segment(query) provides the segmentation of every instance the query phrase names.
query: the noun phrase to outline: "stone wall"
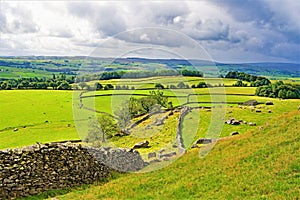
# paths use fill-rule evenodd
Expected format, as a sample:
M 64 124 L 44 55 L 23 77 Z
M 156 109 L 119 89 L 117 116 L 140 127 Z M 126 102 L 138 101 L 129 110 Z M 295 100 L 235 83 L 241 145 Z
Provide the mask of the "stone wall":
M 82 145 L 68 143 L 64 144 L 55 143 L 34 145 L 25 148 L 19 149 L 0 151 L 0 199 L 12 199 L 19 197 L 33 195 L 45 191 L 55 189 L 60 189 L 77 186 L 83 184 L 88 184 L 96 181 L 100 181 L 108 177 L 111 170 L 111 164 L 121 171 L 135 171 L 142 168 L 145 164 L 138 152 L 126 150 L 115 150 L 93 149 L 80 146 Z M 94 159 L 96 154 L 99 159 Z
M 181 130 L 182 130 L 182 125 L 184 118 L 192 109 L 190 107 L 186 106 L 184 106 L 181 110 L 181 111 L 177 127 L 176 136 L 178 147 L 178 152 L 181 154 L 186 152 L 186 150 L 184 146 Z
M 139 153 L 139 152 L 133 149 L 129 149 L 113 148 L 108 147 L 100 149 L 95 148 L 87 147 L 88 150 L 96 159 L 110 168 L 117 171 L 126 172 L 132 172 L 137 171 L 141 169 L 146 166 L 146 164 Z

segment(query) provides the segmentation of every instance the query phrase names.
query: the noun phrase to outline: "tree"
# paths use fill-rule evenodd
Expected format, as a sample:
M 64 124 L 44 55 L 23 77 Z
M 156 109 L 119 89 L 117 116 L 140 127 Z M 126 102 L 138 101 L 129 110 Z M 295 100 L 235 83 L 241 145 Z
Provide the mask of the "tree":
M 112 84 L 108 84 L 104 86 L 104 90 L 110 90 L 114 89 L 114 86 Z
M 118 126 L 116 124 L 113 119 L 109 116 L 105 115 L 101 115 L 98 119 L 97 121 L 91 121 L 89 127 L 91 128 L 88 132 L 88 134 L 84 141 L 91 144 L 96 147 L 100 147 L 102 143 L 106 141 L 106 139 L 113 137 L 115 134 L 119 132 Z
M 126 101 L 121 104 L 121 105 L 114 113 L 118 118 L 118 124 L 121 129 L 125 129 L 128 124 L 130 123 L 131 119 L 131 115 L 129 107 L 130 101 Z
M 94 86 L 96 90 L 100 90 L 103 89 L 103 85 L 101 83 L 97 82 L 96 82 Z
M 59 90 L 70 90 L 71 88 L 71 87 L 68 82 L 64 81 L 62 81 L 62 83 L 56 88 Z
M 182 82 L 181 82 L 177 84 L 177 87 L 181 89 L 186 87 L 186 85 Z
M 78 84 L 79 86 L 82 90 L 87 87 L 87 84 L 84 82 L 79 82 Z
M 163 91 L 158 90 L 156 91 L 150 91 L 150 97 L 155 100 L 157 104 L 161 105 L 163 107 L 167 107 L 168 99 L 168 97 L 164 96 L 164 95 Z
M 56 87 L 58 86 L 56 82 L 51 81 L 49 84 L 50 88 L 51 86 L 53 90 L 58 88 Z
M 164 89 L 164 86 L 160 83 L 156 83 L 155 86 L 156 89 Z

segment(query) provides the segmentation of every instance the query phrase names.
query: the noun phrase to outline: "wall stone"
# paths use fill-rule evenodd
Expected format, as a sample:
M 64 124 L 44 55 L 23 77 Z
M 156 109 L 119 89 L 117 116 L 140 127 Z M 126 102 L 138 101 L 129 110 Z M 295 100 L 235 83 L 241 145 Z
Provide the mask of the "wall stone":
M 146 166 L 147 164 L 142 158 L 138 151 L 131 149 L 113 148 L 107 147 L 99 149 L 90 147 L 87 147 L 88 151 L 99 161 L 109 167 L 110 169 L 123 172 L 134 172 L 139 170 Z
M 83 184 L 87 184 L 102 180 L 109 176 L 112 166 L 121 171 L 135 171 L 141 169 L 145 164 L 140 155 L 137 151 L 117 149 L 94 149 L 76 144 L 66 143 L 63 144 L 57 143 L 44 144 L 34 145 L 20 149 L 8 150 L 0 151 L 0 199 L 10 199 L 37 194 L 44 191 L 55 189 L 60 189 L 77 186 Z M 93 156 L 96 155 L 98 159 Z
M 182 154 L 186 152 L 186 150 L 184 146 L 181 130 L 182 130 L 182 125 L 184 118 L 192 109 L 190 107 L 186 106 L 184 106 L 181 110 L 179 120 L 177 126 L 176 136 L 178 147 L 178 151 L 181 155 Z

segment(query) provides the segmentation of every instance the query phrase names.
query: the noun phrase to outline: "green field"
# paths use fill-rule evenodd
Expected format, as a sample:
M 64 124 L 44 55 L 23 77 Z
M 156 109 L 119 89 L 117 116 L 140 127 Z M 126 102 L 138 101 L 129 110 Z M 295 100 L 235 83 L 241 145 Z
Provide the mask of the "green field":
M 0 147 L 1 149 L 25 146 L 38 142 L 48 142 L 84 138 L 88 130 L 89 118 L 94 117 L 95 113 L 84 109 L 79 110 L 79 115 L 73 116 L 72 105 L 73 91 L 39 90 L 13 90 L 11 91 L 0 91 L 1 114 L 0 129 L 1 142 Z M 245 88 L 239 87 L 225 87 L 227 102 L 242 102 L 253 99 L 263 103 L 269 100 L 274 101 L 274 106 L 269 106 L 261 105 L 262 113 L 251 112 L 248 107 L 239 108 L 237 104 L 228 104 L 226 111 L 226 116 L 223 116 L 223 121 L 232 117 L 249 122 L 256 122 L 257 127 L 251 127 L 245 124 L 234 126 L 225 124 L 221 132 L 215 133 L 216 136 L 228 136 L 231 132 L 236 131 L 243 133 L 268 123 L 280 114 L 294 110 L 300 105 L 300 100 L 283 100 L 258 97 L 252 96 L 256 88 L 247 87 Z M 124 99 L 129 98 L 131 93 L 149 95 L 149 90 L 109 90 L 107 91 L 98 91 L 94 94 L 113 94 L 111 96 L 84 98 L 82 103 L 86 106 L 104 112 L 113 114 L 114 110 L 120 106 Z M 179 96 L 183 96 L 183 98 L 170 98 L 174 106 L 176 106 L 186 102 L 186 95 L 191 92 L 198 95 L 192 100 L 203 102 L 209 102 L 213 99 L 223 99 L 222 95 L 219 97 L 213 93 L 218 93 L 218 88 L 186 89 L 164 90 L 164 95 Z M 177 121 L 174 117 L 165 127 L 152 138 L 130 136 L 112 139 L 117 146 L 126 147 L 130 147 L 136 142 L 145 138 L 149 139 L 154 144 L 153 149 L 141 150 L 144 152 L 156 150 L 163 146 L 165 139 L 162 139 L 167 132 L 169 142 L 172 142 L 172 136 L 173 132 L 168 131 L 167 127 L 176 126 Z M 197 130 L 196 136 L 189 140 L 189 144 L 197 138 L 202 137 L 209 136 L 209 125 L 213 122 L 212 113 L 204 109 L 193 111 L 192 115 L 200 120 Z M 199 106 L 212 106 L 208 103 L 203 103 Z M 190 138 L 188 131 L 183 131 L 187 133 L 183 136 Z M 93 92 L 88 92 L 83 95 L 86 96 L 93 94 Z M 129 94 L 124 96 L 119 96 L 116 94 Z M 193 123 L 193 119 L 189 119 L 189 123 Z M 267 113 L 269 109 L 273 113 Z M 188 104 L 194 106 L 198 104 Z M 15 127 L 19 130 L 14 131 Z
M 224 78 L 224 82 L 219 79 L 210 78 L 205 80 L 213 85 L 225 84 L 225 87 L 178 89 L 166 89 L 162 90 L 175 107 L 183 104 L 193 107 L 199 107 L 185 116 L 182 129 L 183 141 L 188 153 L 166 168 L 143 174 L 115 174 L 106 182 L 72 189 L 49 192 L 27 199 L 39 199 L 62 194 L 58 199 L 197 199 L 214 199 L 218 198 L 235 199 L 280 199 L 284 198 L 293 199 L 299 194 L 299 161 L 299 112 L 300 100 L 283 100 L 254 96 L 256 88 L 252 87 L 231 87 L 236 80 Z M 198 83 L 204 79 L 192 77 L 179 78 L 173 77 L 154 77 L 156 78 L 111 80 L 101 81 L 101 84 L 126 85 L 134 86 L 137 90 L 112 90 L 86 91 L 82 95 L 83 108 L 79 106 L 79 96 L 82 91 L 36 90 L 0 90 L 1 115 L 0 122 L 0 149 L 22 147 L 39 142 L 43 143 L 76 139 L 84 139 L 90 129 L 90 122 L 100 116 L 94 111 L 112 114 L 121 106 L 123 102 L 131 97 L 141 98 L 148 95 L 154 88 L 155 83 L 161 83 L 165 85 L 175 84 L 181 81 L 190 85 Z M 170 151 L 177 151 L 175 135 L 179 117 L 179 110 L 167 118 L 163 125 L 153 126 L 156 121 L 169 113 L 156 114 L 132 129 L 130 135 L 110 138 L 109 144 L 116 147 L 131 148 L 134 144 L 143 140 L 148 140 L 151 147 L 139 150 L 143 158 L 147 160 L 147 154 L 164 148 Z M 192 142 L 202 137 L 215 139 L 223 138 L 203 160 L 199 158 L 199 149 L 191 149 Z M 225 125 L 224 121 L 231 118 L 256 123 L 256 127 L 247 124 L 235 125 Z M 254 99 L 261 103 L 253 110 L 248 106 L 239 106 L 238 102 L 244 102 Z M 153 164 L 144 170 L 151 170 L 151 168 L 161 168 L 165 165 Z M 240 136 L 228 137 L 233 131 L 238 131 Z M 272 101 L 274 105 L 268 106 L 264 104 L 268 101 Z M 188 94 L 194 94 L 189 100 L 187 105 L 187 98 Z M 260 114 L 254 111 L 260 109 Z
M 10 148 L 24 146 L 36 143 L 37 142 L 47 142 L 64 140 L 69 139 L 78 139 L 73 118 L 72 109 L 72 91 L 32 90 L 14 90 L 12 91 L 0 91 L 1 116 L 0 125 L 0 135 L 1 139 L 0 148 Z M 18 127 L 18 132 L 13 130 Z
M 290 113 L 279 116 L 261 130 L 248 131 L 245 135 L 235 136 L 218 142 L 212 151 L 205 158 L 199 158 L 199 149 L 193 149 L 174 163 L 162 169 L 147 173 L 116 174 L 112 176 L 108 182 L 100 183 L 76 188 L 72 189 L 47 192 L 38 196 L 26 198 L 29 199 L 36 199 L 54 197 L 57 199 L 168 199 L 298 199 L 300 191 L 299 185 L 300 165 L 300 146 L 299 127 L 300 123 L 299 112 L 295 111 Z

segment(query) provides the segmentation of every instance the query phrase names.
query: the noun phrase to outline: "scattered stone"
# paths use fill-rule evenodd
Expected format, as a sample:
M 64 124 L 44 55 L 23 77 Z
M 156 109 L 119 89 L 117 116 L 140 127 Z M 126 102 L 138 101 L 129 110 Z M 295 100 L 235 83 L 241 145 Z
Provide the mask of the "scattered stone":
M 272 113 L 272 111 L 270 110 L 268 110 L 268 113 Z
M 248 122 L 249 126 L 256 126 L 256 123 L 254 122 L 249 122 L 249 124 Z
M 233 120 L 231 123 L 231 125 L 240 125 L 240 121 L 236 120 Z
M 14 131 L 18 131 L 18 128 L 15 128 Z
M 255 113 L 256 112 L 257 113 L 261 113 L 262 111 L 260 109 L 256 109 Z
M 273 105 L 275 104 L 271 101 L 268 101 L 264 104 L 269 105 Z
M 212 139 L 210 138 L 200 138 L 194 143 L 197 144 L 207 144 L 212 143 Z
M 158 157 L 159 159 L 166 158 L 170 158 L 176 155 L 177 153 L 174 151 L 172 151 L 172 152 L 164 154 L 159 154 Z
M 133 147 L 133 149 L 142 148 L 148 148 L 149 146 L 149 142 L 146 140 L 135 144 Z
M 247 106 L 254 106 L 258 105 L 258 102 L 255 100 L 249 100 L 243 103 L 242 104 L 242 105 Z
M 157 157 L 156 156 L 156 152 L 151 152 L 149 153 L 148 154 L 148 159 L 153 158 Z
M 157 152 L 160 154 L 161 154 L 167 150 L 164 149 L 162 149 Z
M 225 121 L 226 124 L 233 125 L 240 125 L 242 121 L 243 120 L 236 120 L 233 118 L 230 119 Z
M 240 133 L 236 131 L 234 133 L 233 131 L 230 135 L 234 136 L 232 135 L 238 135 Z
M 44 122 L 44 123 L 48 123 L 50 121 L 47 120 L 45 121 Z
M 154 159 L 150 161 L 149 160 L 149 164 L 151 164 L 160 162 L 162 161 L 158 159 Z

